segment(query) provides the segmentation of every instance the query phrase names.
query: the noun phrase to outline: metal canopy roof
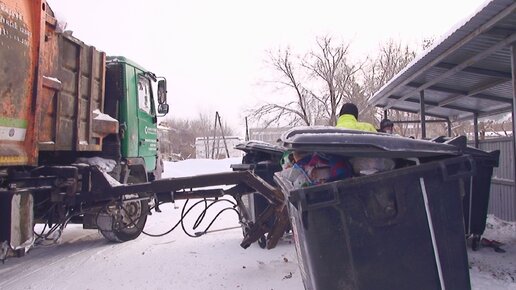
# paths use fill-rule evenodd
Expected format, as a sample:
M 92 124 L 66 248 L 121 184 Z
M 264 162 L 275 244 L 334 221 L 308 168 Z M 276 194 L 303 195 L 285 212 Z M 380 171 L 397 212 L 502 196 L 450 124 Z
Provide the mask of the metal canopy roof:
M 512 0 L 493 0 L 485 3 L 481 9 L 464 21 L 418 58 L 413 61 L 370 98 L 369 102 L 374 105 L 386 109 L 393 109 L 416 113 L 421 112 L 420 95 L 423 90 L 424 108 L 425 115 L 455 120 L 483 117 L 512 110 L 513 96 L 511 66 L 511 45 L 516 42 L 516 2 Z

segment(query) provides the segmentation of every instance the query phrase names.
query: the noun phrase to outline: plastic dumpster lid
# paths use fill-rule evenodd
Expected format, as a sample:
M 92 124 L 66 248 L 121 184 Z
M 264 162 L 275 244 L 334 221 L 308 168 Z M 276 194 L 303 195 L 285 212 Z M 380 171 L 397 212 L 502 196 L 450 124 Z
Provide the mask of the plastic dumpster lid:
M 499 160 L 500 150 L 487 151 L 467 145 L 467 140 L 466 136 L 446 137 L 448 136 L 439 136 L 430 140 L 438 143 L 450 144 L 454 145 L 460 148 L 463 154 L 468 154 L 476 158 L 480 158 L 491 161 L 494 164 L 492 165 L 498 167 Z
M 463 152 L 457 146 L 433 142 L 425 140 L 419 140 L 393 135 L 382 133 L 375 133 L 348 129 L 325 126 L 318 126 L 314 127 L 297 127 L 289 130 L 281 136 L 281 141 L 286 149 L 292 151 L 300 151 L 321 152 L 336 153 L 347 156 L 368 157 L 407 158 L 427 157 L 445 155 L 459 155 Z
M 251 151 L 257 151 L 262 152 L 273 155 L 282 155 L 284 151 L 286 151 L 287 150 L 283 147 L 276 145 L 271 144 L 263 141 L 254 140 L 250 140 L 242 143 L 237 144 L 235 147 L 236 149 L 241 150 L 247 153 Z
M 448 144 L 454 145 L 460 149 L 463 154 L 468 154 L 474 157 L 479 157 L 491 159 L 498 159 L 496 153 L 491 152 L 491 153 L 483 150 L 472 147 L 467 144 L 467 140 L 466 136 L 461 136 L 451 137 L 442 136 L 432 139 L 431 141 L 439 143 Z

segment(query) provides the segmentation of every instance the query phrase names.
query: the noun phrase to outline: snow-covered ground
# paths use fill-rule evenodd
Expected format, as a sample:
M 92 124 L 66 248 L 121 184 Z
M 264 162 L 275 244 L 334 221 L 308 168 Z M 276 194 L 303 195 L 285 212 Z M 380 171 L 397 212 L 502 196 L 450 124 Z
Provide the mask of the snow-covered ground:
M 271 250 L 265 250 L 254 244 L 247 249 L 241 249 L 242 231 L 238 228 L 212 232 L 196 238 L 188 237 L 179 226 L 169 234 L 159 237 L 141 236 L 136 240 L 120 244 L 108 243 L 96 230 L 83 230 L 79 225 L 69 225 L 58 243 L 34 248 L 24 258 L 11 258 L 0 266 L 0 289 L 199 289 L 240 289 L 259 290 L 304 289 L 298 267 L 294 245 L 290 237 L 281 240 L 277 247 Z M 507 252 L 498 254 L 491 248 L 483 248 L 475 252 L 468 249 L 472 287 L 477 290 L 516 289 L 516 223 L 507 223 L 489 215 L 485 237 L 506 243 L 502 248 Z M 189 160 L 173 163 L 166 163 L 165 177 L 195 175 L 230 170 L 229 165 L 240 162 L 239 158 L 221 160 Z M 184 201 L 162 206 L 162 213 L 154 213 L 149 217 L 145 231 L 152 234 L 165 233 L 179 221 Z M 219 202 L 211 208 L 205 219 L 197 229 L 191 229 L 201 210 L 201 206 L 196 206 L 184 221 L 190 234 L 203 230 L 220 210 L 231 205 L 227 202 Z M 239 226 L 236 213 L 227 209 L 209 229 L 214 230 Z

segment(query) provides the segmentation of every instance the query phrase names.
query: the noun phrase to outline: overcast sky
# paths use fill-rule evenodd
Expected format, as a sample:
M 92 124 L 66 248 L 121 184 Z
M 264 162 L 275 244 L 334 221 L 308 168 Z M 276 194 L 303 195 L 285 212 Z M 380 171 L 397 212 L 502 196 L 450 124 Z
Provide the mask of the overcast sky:
M 168 97 L 172 116 L 197 118 L 198 112 L 219 112 L 223 119 L 243 134 L 244 120 L 245 115 L 242 111 L 257 103 L 268 92 L 258 85 L 269 76 L 265 61 L 267 57 L 266 51 L 288 46 L 297 51 L 306 51 L 314 45 L 317 36 L 331 35 L 335 40 L 350 42 L 353 55 L 358 59 L 372 53 L 383 42 L 391 38 L 416 46 L 426 37 L 439 37 L 465 18 L 485 4 L 485 0 L 437 0 L 429 1 L 407 0 L 373 1 L 321 0 L 315 1 L 293 0 L 264 0 L 256 1 L 234 0 L 191 0 L 187 1 L 169 0 L 46 0 L 61 20 L 67 22 L 67 29 L 74 31 L 74 36 L 110 55 L 124 55 L 168 80 Z M 286 96 L 274 95 L 279 98 Z

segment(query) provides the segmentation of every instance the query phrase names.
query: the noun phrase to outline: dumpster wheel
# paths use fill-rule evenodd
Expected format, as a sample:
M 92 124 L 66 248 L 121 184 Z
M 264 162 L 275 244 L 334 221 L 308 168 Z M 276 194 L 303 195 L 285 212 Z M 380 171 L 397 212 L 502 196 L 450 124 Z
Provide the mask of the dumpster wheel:
M 473 235 L 470 237 L 471 241 L 471 247 L 473 251 L 476 251 L 480 249 L 481 243 L 481 236 L 479 235 Z
M 254 225 L 253 221 L 248 223 L 250 224 L 242 226 L 242 230 L 244 238 L 248 237 L 250 230 Z M 265 249 L 267 245 L 267 240 L 266 235 L 262 235 L 257 241 L 260 248 Z
M 149 210 L 148 201 L 139 199 L 137 194 L 123 196 L 123 201 L 114 205 L 108 206 L 99 213 L 97 217 L 97 225 L 101 234 L 108 240 L 114 242 L 123 242 L 135 239 L 140 235 L 144 228 Z M 125 200 L 130 200 L 135 199 L 134 201 L 124 201 Z
M 262 237 L 260 237 L 258 241 L 258 246 L 259 244 L 260 248 L 265 249 L 267 245 L 267 240 L 265 236 L 266 235 L 262 235 Z

